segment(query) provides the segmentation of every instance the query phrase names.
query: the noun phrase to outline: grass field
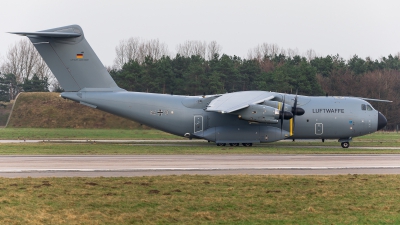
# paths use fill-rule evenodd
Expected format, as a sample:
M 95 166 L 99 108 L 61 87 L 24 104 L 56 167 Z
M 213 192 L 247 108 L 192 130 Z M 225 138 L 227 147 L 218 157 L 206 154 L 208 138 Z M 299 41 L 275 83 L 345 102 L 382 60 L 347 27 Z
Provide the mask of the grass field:
M 4 128 L 0 130 L 0 139 L 5 140 L 24 140 L 22 139 L 31 140 L 38 140 L 71 139 L 81 139 L 85 140 L 106 139 L 115 139 L 113 140 L 122 139 L 177 139 L 177 140 L 185 138 L 180 137 L 160 131 L 152 129 L 84 129 L 62 128 Z
M 142 144 L 121 144 L 91 143 L 78 144 L 72 143 L 63 144 L 57 143 L 29 143 L 7 144 L 0 144 L 0 155 L 116 155 L 145 154 L 162 155 L 185 154 L 400 154 L 400 149 L 381 148 L 379 149 L 362 149 L 354 148 L 342 149 L 339 145 L 324 147 L 314 146 L 316 147 L 298 146 L 274 145 L 264 144 L 251 147 L 230 147 L 232 146 L 219 147 L 211 143 L 203 143 L 192 145 L 177 143 L 169 144 L 165 146 L 159 143 L 140 145 Z
M 400 147 L 400 135 L 396 133 L 377 133 L 357 138 L 351 143 L 351 147 L 347 149 L 341 148 L 339 143 L 335 140 L 330 140 L 323 143 L 320 141 L 285 141 L 262 144 L 257 144 L 250 148 L 242 147 L 233 147 L 229 146 L 217 147 L 214 143 L 200 142 L 174 143 L 156 143 L 144 145 L 139 143 L 131 144 L 121 144 L 99 143 L 94 140 L 100 139 L 107 139 L 116 140 L 120 139 L 131 140 L 139 139 L 162 140 L 187 140 L 187 139 L 168 134 L 160 131 L 148 129 L 122 130 L 124 129 L 55 129 L 33 128 L 9 128 L 5 129 L 1 129 L 1 139 L 16 139 L 25 140 L 34 139 L 45 140 L 41 143 L 0 144 L 0 154 L 5 155 L 64 155 L 68 154 L 79 155 L 87 155 L 94 154 L 98 155 L 117 154 L 333 154 L 369 154 L 400 153 L 400 149 L 391 149 L 391 147 Z M 50 142 L 47 141 L 55 139 L 61 139 L 68 140 L 73 139 L 88 140 L 84 143 L 69 143 L 65 144 Z M 380 149 L 359 149 L 353 147 L 365 147 L 363 146 L 376 147 Z
M 150 129 L 99 129 L 85 129 L 63 128 L 4 128 L 0 130 L 0 139 L 4 140 L 11 139 L 25 139 L 29 140 L 36 139 L 87 139 L 169 139 L 184 140 L 185 138 L 163 132 L 158 130 Z M 376 132 L 369 135 L 354 138 L 354 142 L 389 142 L 400 143 L 400 134 L 395 132 Z
M 400 175 L 351 175 L 329 176 L 250 176 L 246 175 L 232 176 L 185 176 L 166 176 L 123 178 L 54 178 L 0 179 L 0 223 L 5 224 L 396 224 L 400 223 Z
M 0 224 L 400 224 L 400 175 L 354 175 L 316 176 L 253 175 L 203 176 L 197 175 L 137 177 L 97 178 L 0 178 Z M 252 147 L 218 147 L 211 143 L 175 143 L 171 145 L 110 144 L 90 141 L 80 144 L 75 143 L 65 144 L 46 142 L 40 143 L 0 144 L 0 154 L 5 155 L 83 155 L 135 154 L 291 154 L 364 153 L 378 154 L 385 153 L 400 153 L 398 149 L 390 149 L 390 146 L 400 146 L 398 133 L 376 133 L 355 139 L 351 146 L 388 146 L 388 149 L 360 149 L 354 148 L 342 149 L 336 141 L 325 142 L 287 141 L 268 144 L 258 144 Z M 96 130 L 74 129 L 8 129 L 1 129 L 3 135 L 2 139 L 81 139 L 87 140 L 104 139 L 183 139 L 159 131 L 151 130 Z M 323 149 L 317 146 L 330 146 Z

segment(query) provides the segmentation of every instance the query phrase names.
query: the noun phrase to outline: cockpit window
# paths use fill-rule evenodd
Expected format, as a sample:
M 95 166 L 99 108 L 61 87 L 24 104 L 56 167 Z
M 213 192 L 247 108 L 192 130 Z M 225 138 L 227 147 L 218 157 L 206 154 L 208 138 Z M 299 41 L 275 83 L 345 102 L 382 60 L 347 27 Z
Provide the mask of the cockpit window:
M 372 111 L 373 110 L 372 106 L 368 105 L 367 104 L 367 109 L 368 111 Z
M 362 110 L 366 110 L 366 105 L 364 104 L 362 104 L 361 107 Z

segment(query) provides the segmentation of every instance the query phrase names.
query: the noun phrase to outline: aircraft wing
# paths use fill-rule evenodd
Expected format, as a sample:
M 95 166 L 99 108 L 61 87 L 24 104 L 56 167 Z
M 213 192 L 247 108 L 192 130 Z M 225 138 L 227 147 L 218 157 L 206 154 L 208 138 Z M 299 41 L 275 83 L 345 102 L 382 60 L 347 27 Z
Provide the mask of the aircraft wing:
M 247 107 L 252 104 L 257 104 L 262 102 L 266 100 L 270 100 L 275 97 L 274 93 L 262 91 L 244 91 L 242 92 L 237 92 L 224 94 L 221 96 L 211 101 L 206 110 L 207 111 L 211 111 L 223 113 L 230 113 Z

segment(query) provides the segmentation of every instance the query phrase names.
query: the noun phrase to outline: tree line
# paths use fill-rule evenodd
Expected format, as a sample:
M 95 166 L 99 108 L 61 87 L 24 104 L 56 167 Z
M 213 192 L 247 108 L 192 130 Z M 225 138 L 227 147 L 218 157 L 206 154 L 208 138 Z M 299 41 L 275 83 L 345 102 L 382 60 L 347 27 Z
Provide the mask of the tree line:
M 388 120 L 388 128 L 393 130 L 400 121 L 398 117 L 400 86 L 400 60 L 399 55 L 390 55 L 374 61 L 369 57 L 363 59 L 356 55 L 347 60 L 337 55 L 317 56 L 314 50 L 308 50 L 305 55 L 300 55 L 297 50 L 280 48 L 276 45 L 265 43 L 249 50 L 248 57 L 243 59 L 237 56 L 221 55 L 216 51 L 212 57 L 208 56 L 201 51 L 197 54 L 193 51 L 189 54 L 182 54 L 178 53 L 173 57 L 166 55 L 157 58 L 146 56 L 140 60 L 133 58 L 127 60 L 122 66 L 111 69 L 110 73 L 120 87 L 130 91 L 185 95 L 197 95 L 222 93 L 251 90 L 259 90 L 289 93 L 296 93 L 313 96 L 317 95 L 350 96 L 392 100 L 394 103 L 371 102 L 376 109 L 384 113 Z
M 352 96 L 381 99 L 390 99 L 393 103 L 372 102 L 373 106 L 387 116 L 389 129 L 394 129 L 400 121 L 397 117 L 399 108 L 400 72 L 400 60 L 399 55 L 391 55 L 374 60 L 368 57 L 364 59 L 355 55 L 347 61 L 338 55 L 317 56 L 314 50 L 309 50 L 302 56 L 297 49 L 284 49 L 275 44 L 264 43 L 249 50 L 246 58 L 222 54 L 222 48 L 215 40 L 209 43 L 197 41 L 188 41 L 176 47 L 176 54 L 172 55 L 165 44 L 156 39 L 148 41 L 137 38 L 131 38 L 121 41 L 115 49 L 116 55 L 113 66 L 107 68 L 114 79 L 119 86 L 129 91 L 147 92 L 182 95 L 197 95 L 222 93 L 251 90 L 273 91 L 287 93 L 298 93 L 304 95 L 321 95 Z M 23 40 L 12 47 L 6 55 L 6 60 L 0 67 L 0 100 L 12 99 L 19 91 L 48 91 L 50 86 L 55 90 L 63 91 L 57 81 L 29 41 Z

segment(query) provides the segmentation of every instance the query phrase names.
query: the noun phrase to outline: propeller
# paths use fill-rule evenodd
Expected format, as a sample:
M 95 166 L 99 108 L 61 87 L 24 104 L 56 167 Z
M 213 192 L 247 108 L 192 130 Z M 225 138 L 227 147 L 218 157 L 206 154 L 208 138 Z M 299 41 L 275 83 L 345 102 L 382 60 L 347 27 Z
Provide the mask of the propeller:
M 283 101 L 281 110 L 280 114 L 281 124 L 281 135 L 282 133 L 283 123 L 284 115 L 285 101 L 285 94 L 283 97 Z
M 296 88 L 296 95 L 293 107 L 292 106 L 293 122 L 293 131 L 295 128 L 295 119 L 296 115 L 299 115 L 300 116 L 304 114 L 305 113 L 304 109 L 303 109 L 299 107 L 297 107 L 298 94 L 298 90 Z
M 293 120 L 293 131 L 295 128 L 295 117 L 297 113 L 297 99 L 298 91 L 296 88 L 296 95 L 293 107 L 292 106 Z
M 282 134 L 283 126 L 283 120 L 287 120 L 292 118 L 293 116 L 294 115 L 290 112 L 286 111 L 284 111 L 285 107 L 285 95 L 283 95 L 283 98 L 282 107 L 280 111 L 279 118 L 281 121 L 281 132 Z

